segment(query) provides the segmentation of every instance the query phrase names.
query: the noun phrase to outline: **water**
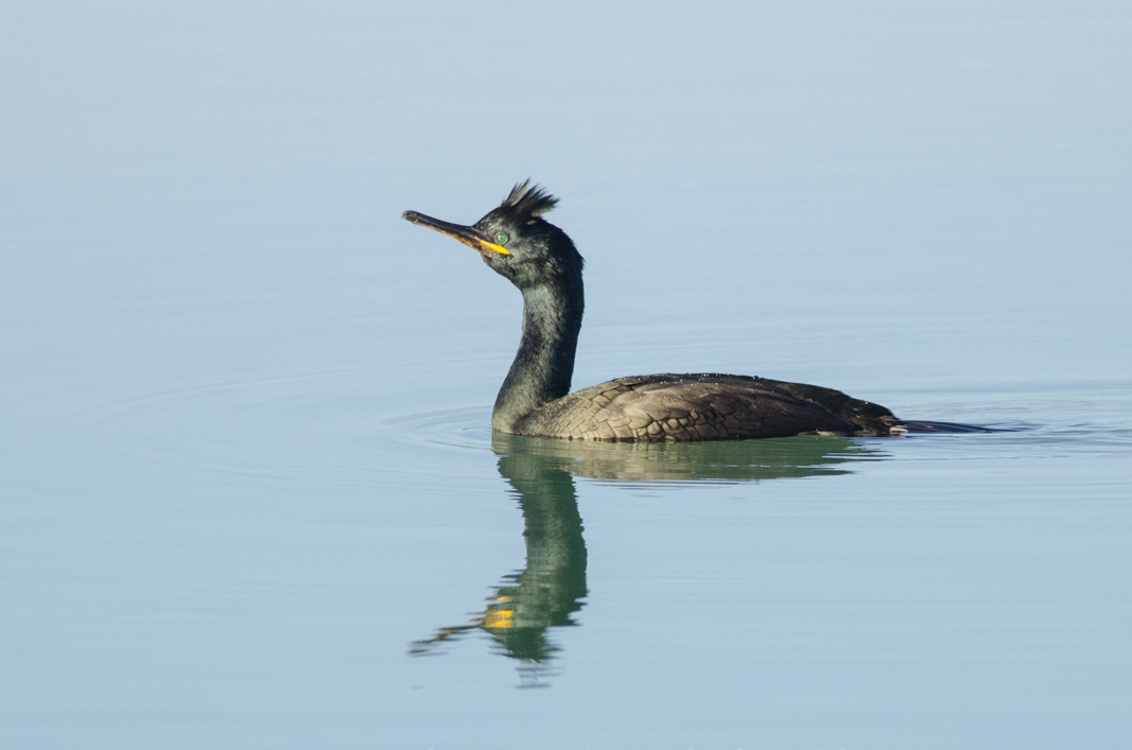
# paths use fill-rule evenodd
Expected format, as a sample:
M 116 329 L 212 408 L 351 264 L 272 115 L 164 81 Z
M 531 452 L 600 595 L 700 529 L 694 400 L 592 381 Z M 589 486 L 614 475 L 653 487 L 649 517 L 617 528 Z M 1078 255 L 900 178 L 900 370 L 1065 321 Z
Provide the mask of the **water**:
M 771 4 L 541 8 L 507 4 L 295 5 L 17 3 L 2 24 L 0 354 L 0 746 L 16 748 L 101 747 L 695 748 L 1122 747 L 1129 733 L 1132 529 L 1132 303 L 1128 302 L 1130 14 L 1106 3 Z M 883 439 L 811 438 L 681 446 L 583 445 L 492 436 L 489 408 L 518 338 L 519 295 L 462 246 L 397 219 L 405 208 L 471 222 L 529 175 L 563 198 L 553 215 L 586 255 L 588 303 L 574 385 L 656 371 L 728 371 L 835 386 L 910 417 L 990 424 L 1004 432 Z

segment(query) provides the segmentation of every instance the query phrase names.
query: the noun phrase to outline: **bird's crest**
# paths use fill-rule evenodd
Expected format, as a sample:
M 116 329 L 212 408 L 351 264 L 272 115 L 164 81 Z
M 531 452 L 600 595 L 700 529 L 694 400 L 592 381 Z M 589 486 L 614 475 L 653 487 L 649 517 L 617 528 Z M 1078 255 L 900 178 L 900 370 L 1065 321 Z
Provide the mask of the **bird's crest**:
M 502 203 L 500 208 L 508 209 L 515 212 L 524 218 L 533 219 L 550 210 L 558 203 L 558 199 L 536 184 L 531 187 L 529 179 L 514 186 Z

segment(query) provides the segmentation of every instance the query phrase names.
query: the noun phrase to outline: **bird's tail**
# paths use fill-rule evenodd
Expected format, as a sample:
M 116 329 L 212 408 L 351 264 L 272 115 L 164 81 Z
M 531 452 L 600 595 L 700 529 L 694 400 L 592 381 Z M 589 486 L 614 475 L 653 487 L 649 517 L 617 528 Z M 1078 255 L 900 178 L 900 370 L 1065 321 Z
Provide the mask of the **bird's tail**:
M 1011 431 L 1007 429 L 986 427 L 969 424 L 933 421 L 909 420 L 900 422 L 897 426 L 893 427 L 892 432 L 923 433 L 989 433 Z

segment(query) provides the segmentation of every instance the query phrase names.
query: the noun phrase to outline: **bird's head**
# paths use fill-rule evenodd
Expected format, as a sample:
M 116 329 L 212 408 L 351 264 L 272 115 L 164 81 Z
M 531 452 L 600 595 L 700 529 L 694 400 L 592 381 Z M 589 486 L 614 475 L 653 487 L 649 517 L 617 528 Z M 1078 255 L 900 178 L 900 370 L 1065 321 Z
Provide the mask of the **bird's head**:
M 501 204 L 472 225 L 453 224 L 412 211 L 403 212 L 402 217 L 410 222 L 433 229 L 476 249 L 491 268 L 522 289 L 550 282 L 580 279 L 582 259 L 569 237 L 557 227 L 542 219 L 541 215 L 554 207 L 559 201 L 540 187 L 524 181 L 513 188 Z

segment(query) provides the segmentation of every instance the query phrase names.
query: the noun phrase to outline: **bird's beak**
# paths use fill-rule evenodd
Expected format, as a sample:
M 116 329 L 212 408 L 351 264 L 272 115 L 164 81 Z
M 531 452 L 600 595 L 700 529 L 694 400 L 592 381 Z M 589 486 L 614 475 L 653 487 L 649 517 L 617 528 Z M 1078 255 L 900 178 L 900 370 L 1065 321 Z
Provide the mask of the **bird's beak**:
M 407 211 L 402 214 L 402 218 L 412 223 L 432 229 L 457 240 L 480 252 L 485 255 L 490 251 L 504 255 L 510 255 L 509 251 L 502 246 L 487 239 L 474 227 L 450 223 L 424 215 L 414 211 Z

